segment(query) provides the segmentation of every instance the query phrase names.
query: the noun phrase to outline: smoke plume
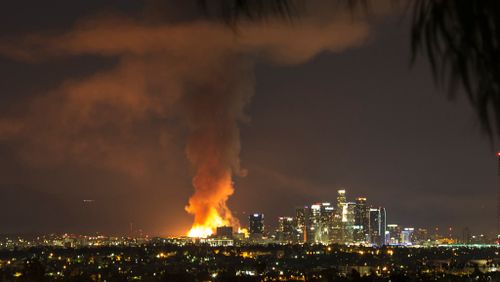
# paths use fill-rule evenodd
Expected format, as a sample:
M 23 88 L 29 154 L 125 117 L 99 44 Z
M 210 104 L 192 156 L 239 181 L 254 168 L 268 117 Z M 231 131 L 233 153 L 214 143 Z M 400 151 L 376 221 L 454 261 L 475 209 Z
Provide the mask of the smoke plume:
M 0 142 L 12 142 L 22 159 L 28 163 L 44 165 L 65 162 L 76 162 L 121 172 L 140 178 L 147 174 L 159 155 L 168 158 L 171 140 L 182 138 L 180 127 L 184 126 L 188 131 L 186 154 L 194 169 L 193 185 L 195 190 L 185 210 L 195 217 L 191 235 L 204 236 L 210 234 L 219 225 L 238 225 L 226 202 L 234 191 L 233 176 L 247 174 L 240 166 L 240 141 L 239 124 L 247 121 L 244 110 L 254 91 L 253 73 L 255 61 L 279 64 L 299 64 L 324 51 L 338 52 L 360 44 L 367 37 L 368 29 L 365 23 L 353 22 L 347 17 L 337 15 L 326 22 L 304 19 L 296 26 L 283 22 L 270 20 L 266 23 L 241 23 L 236 32 L 223 24 L 206 21 L 197 21 L 178 23 L 153 23 L 121 17 L 100 17 L 84 20 L 67 32 L 56 34 L 33 34 L 2 41 L 0 54 L 28 63 L 37 63 L 61 57 L 89 55 L 115 59 L 115 65 L 87 77 L 65 81 L 56 89 L 19 103 L 17 115 L 0 115 Z

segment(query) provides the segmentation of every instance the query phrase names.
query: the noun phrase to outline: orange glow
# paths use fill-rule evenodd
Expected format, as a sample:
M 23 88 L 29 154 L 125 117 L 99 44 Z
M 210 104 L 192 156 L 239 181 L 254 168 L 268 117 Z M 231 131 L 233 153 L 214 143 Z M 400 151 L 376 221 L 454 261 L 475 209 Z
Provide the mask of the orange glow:
M 247 238 L 249 237 L 249 232 L 247 228 L 238 228 L 238 233 L 243 234 L 244 234 L 244 237 Z
M 230 170 L 226 170 L 218 180 L 216 175 L 207 175 L 203 171 L 199 171 L 193 180 L 193 184 L 195 187 L 195 194 L 189 199 L 189 205 L 185 207 L 187 212 L 194 215 L 194 223 L 186 235 L 190 237 L 205 238 L 214 234 L 217 227 L 224 226 L 239 226 L 238 221 L 233 216 L 226 204 L 229 196 L 233 194 L 234 189 L 232 185 Z
M 203 226 L 193 226 L 188 233 L 188 237 L 199 238 L 206 238 L 212 235 L 213 233 L 212 228 L 207 227 Z
M 205 220 L 202 224 L 196 223 L 194 224 L 188 233 L 189 238 L 190 237 L 201 238 L 206 238 L 214 234 L 214 232 L 218 226 L 222 226 L 226 225 L 227 221 L 223 220 L 218 214 L 215 210 L 205 219 Z

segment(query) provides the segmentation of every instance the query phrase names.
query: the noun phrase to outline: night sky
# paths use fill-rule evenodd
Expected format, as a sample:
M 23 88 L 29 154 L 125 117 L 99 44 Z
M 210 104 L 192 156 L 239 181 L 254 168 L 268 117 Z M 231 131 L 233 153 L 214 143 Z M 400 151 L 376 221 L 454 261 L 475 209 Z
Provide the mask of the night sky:
M 278 216 L 293 216 L 295 207 L 319 201 L 335 202 L 336 189 L 346 188 L 348 200 L 364 195 L 370 204 L 386 207 L 388 222 L 417 227 L 455 227 L 458 235 L 465 226 L 476 232 L 494 233 L 497 185 L 495 147 L 480 130 L 475 114 L 463 97 L 450 102 L 442 89 L 437 89 L 424 57 L 411 66 L 408 21 L 401 12 L 381 9 L 362 25 L 346 16 L 331 26 L 347 30 L 326 48 L 320 47 L 303 56 L 303 50 L 330 31 L 326 28 L 308 36 L 312 31 L 307 29 L 299 34 L 304 40 L 270 39 L 263 24 L 256 27 L 246 45 L 243 65 L 250 58 L 250 71 L 232 72 L 239 67 L 226 62 L 210 62 L 242 80 L 250 80 L 255 92 L 245 109 L 246 121 L 240 123 L 241 141 L 240 166 L 248 171 L 246 177 L 234 176 L 235 192 L 228 204 L 244 226 L 248 212 L 264 212 L 267 224 L 274 225 Z M 26 35 L 48 36 L 67 32 L 82 20 L 119 15 L 120 20 L 131 18 L 147 21 L 149 26 L 189 25 L 194 22 L 209 26 L 205 21 L 199 21 L 200 12 L 195 4 L 169 2 L 158 7 L 158 2 L 120 1 L 120 8 L 110 1 L 93 1 L 73 2 L 58 0 L 49 2 L 19 1 L 9 3 L 0 12 L 0 233 L 77 232 L 97 231 L 118 234 L 128 233 L 130 223 L 150 234 L 180 234 L 189 229 L 193 217 L 183 210 L 193 190 L 190 182 L 194 172 L 185 154 L 188 127 L 180 115 L 170 113 L 180 111 L 175 103 L 161 110 L 161 114 L 149 116 L 138 110 L 134 99 L 131 107 L 100 109 L 103 114 L 76 124 L 72 122 L 73 112 L 81 109 L 77 103 L 74 109 L 61 102 L 61 95 L 79 81 L 111 69 L 127 55 L 75 51 L 78 46 L 59 57 L 58 45 L 27 47 L 22 42 Z M 161 64 L 168 70 L 171 59 L 162 60 L 146 70 L 156 76 Z M 174 91 L 172 85 L 162 85 L 161 75 L 150 91 Z M 302 25 L 307 26 L 309 20 L 305 19 L 287 27 L 292 35 Z M 29 124 L 29 129 L 18 134 L 16 120 Z M 224 27 L 231 36 L 245 37 L 246 33 Z M 14 50 L 25 50 L 34 57 L 22 59 Z M 266 49 L 270 43 L 280 45 L 275 54 Z M 202 43 L 197 52 L 214 53 Z M 187 69 L 204 76 L 196 64 Z M 133 85 L 135 68 L 126 83 Z M 166 74 L 176 77 L 178 68 Z M 73 143 L 81 140 L 78 147 L 76 151 Z M 194 37 L 188 30 L 183 36 Z M 121 104 L 104 93 L 113 103 Z

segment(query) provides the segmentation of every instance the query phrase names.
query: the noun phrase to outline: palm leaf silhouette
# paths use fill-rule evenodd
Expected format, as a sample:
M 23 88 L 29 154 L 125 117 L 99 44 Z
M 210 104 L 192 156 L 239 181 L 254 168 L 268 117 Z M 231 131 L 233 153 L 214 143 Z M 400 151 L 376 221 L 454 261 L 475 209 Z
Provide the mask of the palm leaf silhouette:
M 477 114 L 482 130 L 492 139 L 495 132 L 500 135 L 500 1 L 496 0 L 414 0 L 408 4 L 412 10 L 411 35 L 412 63 L 420 56 L 426 57 L 429 62 L 436 84 L 446 88 L 450 99 L 455 99 L 463 88 L 470 103 Z M 239 19 L 256 20 L 263 20 L 272 16 L 277 16 L 289 19 L 300 16 L 300 9 L 304 7 L 305 2 L 298 0 L 221 0 L 215 1 L 199 0 L 200 6 L 206 11 L 219 10 L 215 14 L 231 24 L 237 24 Z M 333 0 L 339 3 L 338 7 L 352 10 L 360 8 L 369 9 L 370 0 Z

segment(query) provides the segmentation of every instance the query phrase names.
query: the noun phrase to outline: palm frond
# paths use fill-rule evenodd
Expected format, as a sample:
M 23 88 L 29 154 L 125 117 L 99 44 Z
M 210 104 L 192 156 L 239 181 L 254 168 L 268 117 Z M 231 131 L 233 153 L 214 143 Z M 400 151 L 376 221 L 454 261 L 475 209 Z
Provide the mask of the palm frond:
M 413 15 L 411 36 L 413 60 L 419 55 L 427 57 L 437 84 L 446 85 L 450 99 L 456 98 L 458 86 L 462 86 L 469 100 L 476 112 L 483 129 L 491 138 L 495 131 L 500 134 L 500 2 L 493 0 L 470 1 L 466 0 L 414 0 Z

